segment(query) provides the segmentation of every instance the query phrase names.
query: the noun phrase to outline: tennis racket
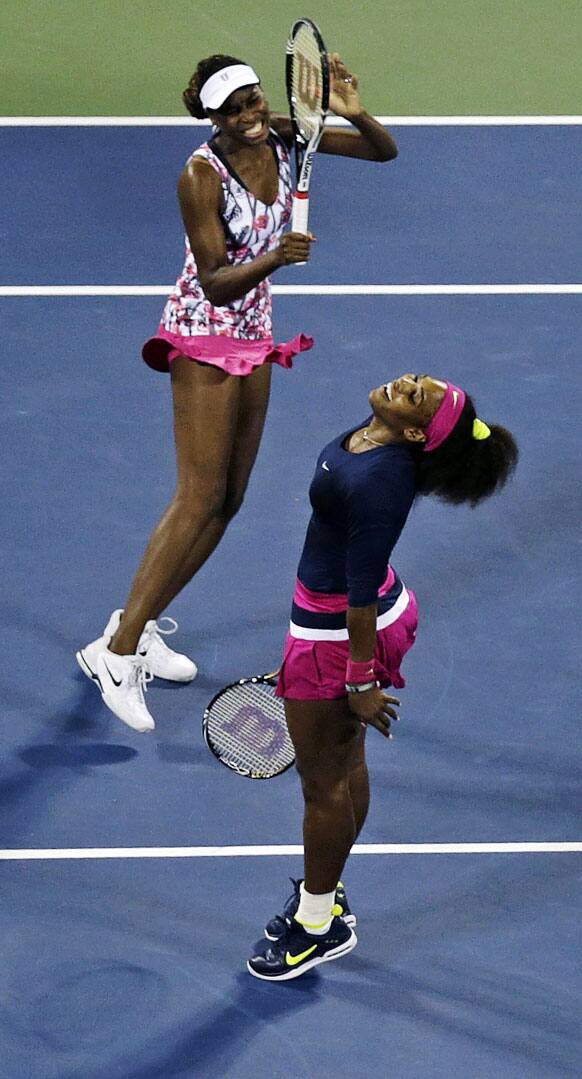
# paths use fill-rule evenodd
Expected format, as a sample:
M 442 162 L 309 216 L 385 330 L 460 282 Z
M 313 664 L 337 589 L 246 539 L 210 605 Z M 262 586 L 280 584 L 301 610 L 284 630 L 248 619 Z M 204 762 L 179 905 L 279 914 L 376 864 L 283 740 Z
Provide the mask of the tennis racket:
M 206 744 L 220 762 L 240 775 L 253 779 L 268 779 L 287 771 L 295 762 L 295 752 L 288 732 L 282 699 L 274 696 L 277 672 L 241 679 L 218 692 L 209 704 L 204 713 L 202 727 Z
M 316 151 L 324 129 L 324 123 L 329 104 L 330 75 L 327 51 L 318 28 L 310 19 L 303 18 L 294 23 L 286 49 L 286 87 L 293 129 L 297 182 L 293 202 L 291 230 L 295 232 L 307 233 L 309 213 L 309 189 L 314 155 Z

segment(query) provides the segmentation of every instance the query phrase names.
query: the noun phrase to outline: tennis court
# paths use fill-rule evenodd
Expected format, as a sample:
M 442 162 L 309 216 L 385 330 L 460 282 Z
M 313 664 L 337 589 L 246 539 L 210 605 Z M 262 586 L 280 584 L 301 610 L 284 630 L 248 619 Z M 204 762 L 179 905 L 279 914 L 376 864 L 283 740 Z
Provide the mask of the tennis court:
M 138 357 L 182 262 L 182 232 L 173 188 L 183 161 L 209 129 L 164 119 L 162 88 L 156 124 L 117 122 L 57 123 L 56 114 L 80 116 L 54 65 L 54 123 L 25 121 L 40 107 L 0 126 L 5 241 L 0 256 L 0 307 L 3 329 L 3 590 L 1 919 L 3 940 L 0 1075 L 9 1079 L 172 1079 L 176 1077 L 349 1077 L 546 1079 L 580 1074 L 580 709 L 576 623 L 580 597 L 578 447 L 580 404 L 580 117 L 550 92 L 558 77 L 505 106 L 473 123 L 468 69 L 459 80 L 457 122 L 394 113 L 399 159 L 385 166 L 318 158 L 312 192 L 317 251 L 308 267 L 283 270 L 274 280 L 276 337 L 312 332 L 317 344 L 287 372 L 276 370 L 267 428 L 245 503 L 218 550 L 168 612 L 180 623 L 179 648 L 195 658 L 201 673 L 189 687 L 154 682 L 147 696 L 157 727 L 151 736 L 135 734 L 116 720 L 78 669 L 73 655 L 121 604 L 151 527 L 167 503 L 174 481 L 169 384 Z M 307 490 L 320 446 L 367 413 L 367 390 L 402 370 L 429 370 L 467 385 L 484 414 L 510 427 L 520 444 L 521 461 L 512 485 L 475 511 L 419 501 L 394 558 L 395 567 L 420 598 L 419 642 L 405 661 L 402 720 L 390 745 L 369 732 L 372 811 L 344 879 L 359 920 L 357 949 L 343 961 L 281 986 L 266 986 L 246 974 L 245 959 L 301 871 L 301 798 L 295 773 L 257 784 L 222 769 L 204 746 L 200 731 L 203 708 L 221 685 L 278 665 L 308 512 Z M 202 46 L 234 49 L 232 20 L 210 30 L 205 18 Z M 378 115 L 387 115 L 388 91 L 376 86 L 369 103 Z M 413 81 L 422 105 L 423 69 L 420 62 Z M 155 31 L 143 22 L 146 56 Z M 326 26 L 323 4 L 309 12 Z M 385 24 L 372 6 L 377 35 Z M 138 115 L 128 89 L 127 115 Z M 93 114 L 108 112 L 104 96 Z M 347 31 L 347 4 L 338 17 Z

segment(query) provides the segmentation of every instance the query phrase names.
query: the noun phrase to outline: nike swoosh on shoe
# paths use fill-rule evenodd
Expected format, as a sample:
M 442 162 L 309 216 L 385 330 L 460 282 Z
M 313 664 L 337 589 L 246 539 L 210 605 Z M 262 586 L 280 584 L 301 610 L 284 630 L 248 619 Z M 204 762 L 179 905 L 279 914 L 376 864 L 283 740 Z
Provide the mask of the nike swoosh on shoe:
M 123 680 L 118 680 L 114 677 L 105 660 L 102 661 L 111 679 L 116 687 L 121 686 Z
M 288 965 L 293 967 L 305 959 L 317 949 L 317 943 L 309 948 L 305 951 L 293 957 L 287 950 L 285 957 L 285 961 Z

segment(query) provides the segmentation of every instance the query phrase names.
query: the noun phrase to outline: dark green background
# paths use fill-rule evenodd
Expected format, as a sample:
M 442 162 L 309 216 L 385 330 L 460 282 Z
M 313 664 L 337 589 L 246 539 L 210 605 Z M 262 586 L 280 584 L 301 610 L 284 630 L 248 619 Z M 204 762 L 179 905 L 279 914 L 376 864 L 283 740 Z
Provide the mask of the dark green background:
M 236 0 L 172 3 L 167 0 L 5 0 L 0 5 L 0 115 L 183 115 L 180 93 L 200 57 L 216 52 L 231 53 L 257 66 L 275 109 L 284 106 L 283 69 L 284 43 L 292 20 L 307 14 L 319 23 L 329 49 L 338 49 L 360 77 L 365 104 L 378 115 L 576 114 L 582 112 L 582 0 L 364 0 L 360 2 Z

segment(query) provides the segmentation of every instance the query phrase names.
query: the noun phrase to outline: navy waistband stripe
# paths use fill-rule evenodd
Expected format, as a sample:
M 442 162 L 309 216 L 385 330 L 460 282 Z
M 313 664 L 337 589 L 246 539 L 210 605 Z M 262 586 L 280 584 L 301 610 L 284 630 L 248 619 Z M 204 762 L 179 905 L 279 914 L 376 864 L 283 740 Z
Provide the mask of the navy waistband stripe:
M 292 606 L 291 621 L 296 625 L 311 629 L 323 629 L 336 630 L 346 628 L 346 611 L 329 613 L 309 611 L 293 602 Z M 378 598 L 378 616 L 382 615 L 392 608 L 402 593 L 403 585 L 400 579 L 396 577 L 393 586 L 386 594 Z

